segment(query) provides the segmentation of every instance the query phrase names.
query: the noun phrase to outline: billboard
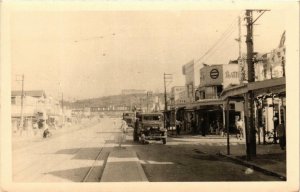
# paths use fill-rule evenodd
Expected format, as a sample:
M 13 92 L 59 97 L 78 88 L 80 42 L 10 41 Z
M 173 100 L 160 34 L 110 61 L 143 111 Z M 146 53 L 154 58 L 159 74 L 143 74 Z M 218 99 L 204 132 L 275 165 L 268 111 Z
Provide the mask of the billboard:
M 222 85 L 223 79 L 223 65 L 213 65 L 211 66 L 206 66 L 200 69 L 200 86 L 205 86 L 218 85 Z
M 226 64 L 222 65 L 218 65 L 206 66 L 200 69 L 200 86 L 212 86 L 223 85 L 224 88 L 231 84 L 239 84 L 239 65 L 237 64 Z
M 225 88 L 229 85 L 238 85 L 240 83 L 240 79 L 239 66 L 238 64 L 225 64 L 227 65 L 223 65 L 223 88 Z

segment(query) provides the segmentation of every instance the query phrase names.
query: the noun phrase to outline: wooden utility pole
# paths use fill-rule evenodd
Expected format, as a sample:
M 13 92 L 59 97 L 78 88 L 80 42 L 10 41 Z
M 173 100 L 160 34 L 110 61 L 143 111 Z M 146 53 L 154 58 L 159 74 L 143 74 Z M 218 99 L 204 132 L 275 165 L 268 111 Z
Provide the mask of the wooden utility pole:
M 246 124 L 246 139 L 247 155 L 247 159 L 251 161 L 251 157 L 256 156 L 256 137 L 254 119 L 254 95 L 253 91 L 249 91 L 249 92 L 245 94 L 245 108 L 246 112 L 245 110 Z M 247 32 L 246 42 L 247 46 L 247 56 L 248 78 L 248 82 L 250 83 L 255 81 L 254 59 L 253 54 L 253 25 L 263 13 L 264 13 L 268 10 L 246 10 Z M 257 11 L 257 12 L 261 13 L 253 22 L 253 11 Z
M 227 155 L 230 155 L 230 142 L 229 127 L 229 98 L 228 100 L 227 98 L 225 107 L 226 111 L 226 125 L 227 141 Z
M 164 72 L 164 92 L 165 106 L 165 113 L 167 110 L 167 101 L 166 88 L 166 75 Z
M 147 112 L 149 112 L 149 104 L 148 100 L 149 92 L 147 90 Z
M 22 83 L 21 98 L 21 109 L 20 118 L 21 116 L 20 123 L 20 128 L 22 129 L 25 127 L 23 126 L 24 124 L 23 109 L 23 105 L 24 101 L 23 103 L 24 97 L 24 74 L 22 74 L 22 80 L 21 78 Z
M 164 92 L 165 106 L 164 113 L 165 111 L 164 115 L 164 119 L 165 125 L 166 128 L 166 124 L 165 120 L 166 122 L 166 117 L 165 115 L 167 111 L 167 92 L 166 88 L 167 90 L 167 84 L 166 86 L 167 80 L 172 80 L 172 74 L 168 74 L 164 73 Z
M 245 68 L 244 63 L 242 59 L 241 46 L 242 39 L 241 38 L 241 17 L 238 17 L 238 25 L 239 35 L 238 39 L 239 49 L 239 55 L 238 60 L 240 71 L 240 83 L 242 83 L 245 79 Z
M 62 93 L 62 123 L 64 126 L 64 105 L 63 92 Z
M 239 60 L 241 60 L 241 18 L 239 15 L 238 20 L 239 35 L 238 39 L 239 45 Z

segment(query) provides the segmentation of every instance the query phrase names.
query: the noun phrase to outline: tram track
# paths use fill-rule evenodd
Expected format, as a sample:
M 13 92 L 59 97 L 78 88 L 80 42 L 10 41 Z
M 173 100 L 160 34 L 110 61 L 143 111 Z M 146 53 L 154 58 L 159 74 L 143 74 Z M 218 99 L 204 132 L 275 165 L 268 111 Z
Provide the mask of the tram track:
M 73 135 L 68 136 L 64 134 L 61 139 L 59 135 L 58 137 L 50 139 L 26 149 L 29 150 L 18 150 L 13 152 L 13 181 L 16 182 L 63 182 L 61 181 L 70 182 L 99 182 L 101 178 L 108 156 L 109 152 L 114 144 L 111 142 L 114 137 L 114 131 L 108 131 L 109 126 L 102 126 L 97 128 L 81 130 L 76 130 Z M 91 130 L 87 132 L 84 130 Z
M 105 143 L 102 148 L 101 146 L 101 148 L 95 160 L 85 176 L 83 178 L 82 182 L 90 182 L 89 178 L 91 174 L 95 169 L 95 168 L 98 164 L 98 161 L 100 161 L 100 158 L 102 154 L 103 150 L 105 146 Z M 104 169 L 105 164 L 103 161 L 103 168 L 101 169 Z M 100 178 L 99 179 L 100 181 Z

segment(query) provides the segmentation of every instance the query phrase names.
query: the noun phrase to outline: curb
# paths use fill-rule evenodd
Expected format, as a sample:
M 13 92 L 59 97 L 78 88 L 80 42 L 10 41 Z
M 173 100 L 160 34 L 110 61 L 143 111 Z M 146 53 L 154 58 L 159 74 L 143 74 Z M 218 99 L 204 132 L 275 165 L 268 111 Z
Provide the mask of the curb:
M 149 182 L 149 181 L 144 171 L 138 158 L 136 152 L 133 152 L 136 157 L 138 161 L 136 161 L 137 166 L 140 177 L 141 175 L 142 181 L 143 182 Z
M 257 165 L 253 163 L 241 160 L 241 159 L 233 157 L 229 155 L 226 155 L 220 152 L 218 155 L 228 158 L 240 164 L 249 168 L 251 168 L 257 171 L 264 173 L 264 174 L 276 177 L 278 177 L 280 180 L 285 181 L 287 180 L 286 176 L 283 175 L 275 172 L 273 171 L 268 170 Z

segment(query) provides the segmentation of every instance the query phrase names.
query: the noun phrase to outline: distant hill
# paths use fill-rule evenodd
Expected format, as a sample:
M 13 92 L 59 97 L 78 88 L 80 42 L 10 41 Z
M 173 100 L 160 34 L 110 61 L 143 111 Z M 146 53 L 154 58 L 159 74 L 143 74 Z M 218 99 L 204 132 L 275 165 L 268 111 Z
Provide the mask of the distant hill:
M 64 106 L 71 108 L 94 107 L 102 107 L 111 105 L 114 106 L 139 106 L 146 107 L 147 105 L 147 95 L 145 94 L 131 94 L 129 95 L 115 95 L 88 99 L 78 100 L 75 102 L 64 102 Z M 155 98 L 157 98 L 158 97 L 161 102 L 164 101 L 164 94 L 162 93 L 152 93 L 154 94 L 148 96 L 148 104 L 149 106 L 153 104 L 155 102 Z

